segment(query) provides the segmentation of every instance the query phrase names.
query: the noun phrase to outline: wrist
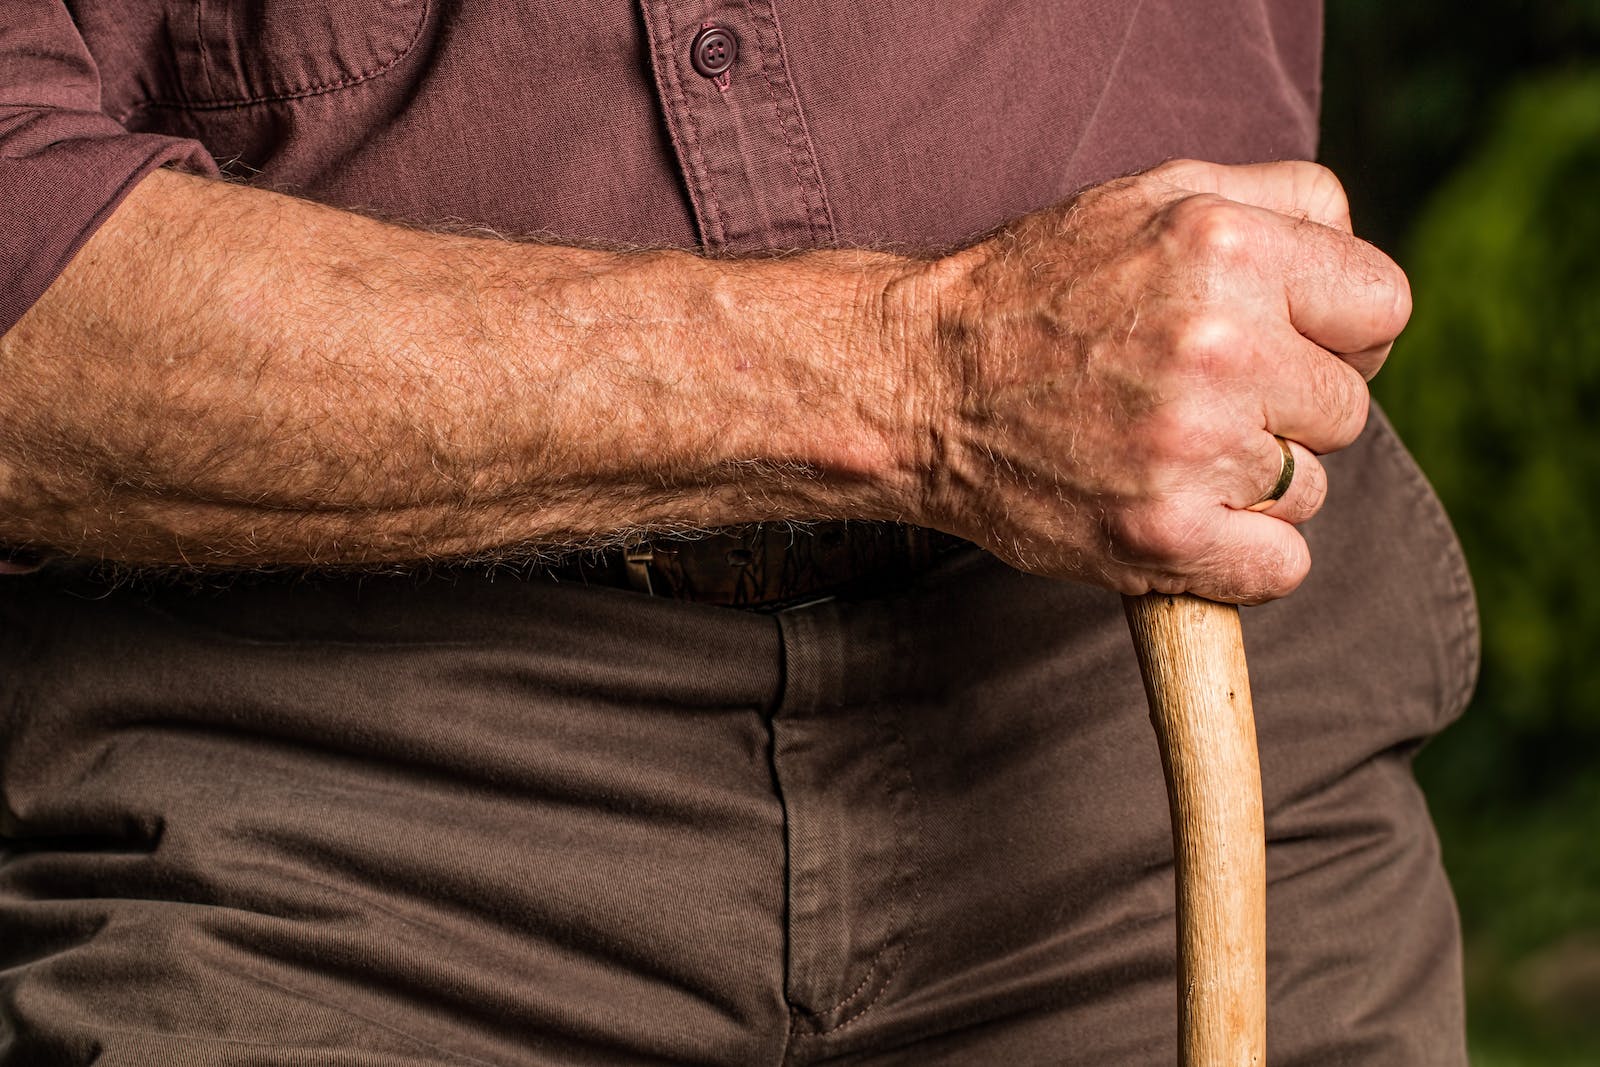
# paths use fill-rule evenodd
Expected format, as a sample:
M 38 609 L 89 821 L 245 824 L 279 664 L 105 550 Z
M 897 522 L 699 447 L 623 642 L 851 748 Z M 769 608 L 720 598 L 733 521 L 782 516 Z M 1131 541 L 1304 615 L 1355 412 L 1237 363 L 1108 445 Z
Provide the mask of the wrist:
M 743 453 L 777 463 L 779 471 L 801 472 L 804 517 L 920 521 L 932 415 L 946 391 L 930 363 L 932 321 L 919 294 L 924 263 L 897 255 L 852 250 L 816 252 L 782 259 L 744 261 L 722 275 L 719 284 L 728 288 L 718 303 L 726 311 L 729 335 L 738 338 L 738 368 L 768 370 L 780 401 L 760 418 L 746 423 L 752 435 L 742 447 Z
M 956 454 L 970 390 L 966 359 L 975 289 L 973 276 L 981 255 L 976 249 L 968 249 L 935 259 L 910 261 L 886 284 L 882 315 L 883 331 L 892 361 L 902 375 L 901 464 L 908 504 L 902 519 L 912 524 L 959 533 L 960 506 L 954 502 L 958 486 Z

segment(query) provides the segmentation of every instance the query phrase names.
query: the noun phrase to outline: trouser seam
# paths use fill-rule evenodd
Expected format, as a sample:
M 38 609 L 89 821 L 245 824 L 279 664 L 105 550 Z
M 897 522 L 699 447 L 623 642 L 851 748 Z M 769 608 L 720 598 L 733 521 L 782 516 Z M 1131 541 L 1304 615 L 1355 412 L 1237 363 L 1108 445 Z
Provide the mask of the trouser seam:
M 914 776 L 911 772 L 910 751 L 901 731 L 893 726 L 894 712 L 886 710 L 878 716 L 880 725 L 899 754 L 898 771 L 909 800 L 909 810 L 903 818 L 891 818 L 901 832 L 896 836 L 896 849 L 900 853 L 899 866 L 890 897 L 893 909 L 892 921 L 905 924 L 897 939 L 892 926 L 882 948 L 876 953 L 863 978 L 854 991 L 825 1010 L 806 1014 L 829 1015 L 844 1010 L 873 984 L 874 977 L 881 973 L 876 990 L 868 1001 L 853 1013 L 825 1028 L 806 1031 L 796 1030 L 792 1036 L 797 1039 L 821 1038 L 841 1031 L 865 1017 L 888 991 L 893 979 L 908 954 L 916 933 L 915 919 L 922 911 L 922 889 L 916 867 L 909 855 L 919 835 L 921 803 Z M 890 798 L 890 812 L 894 810 L 894 784 L 886 780 L 885 788 Z M 908 889 L 912 905 L 907 909 L 905 898 Z M 798 1013 L 791 1006 L 791 1016 L 798 1023 Z
M 777 651 L 777 682 L 771 702 L 763 711 L 767 729 L 767 756 L 771 787 L 779 806 L 782 849 L 782 865 L 778 875 L 781 889 L 779 927 L 782 931 L 779 963 L 786 1025 L 782 1027 L 773 1066 L 780 1067 L 789 1061 L 794 1011 L 787 992 L 793 952 L 791 916 L 792 908 L 792 816 L 778 765 L 778 741 L 777 718 L 788 696 L 789 684 L 789 642 L 781 614 L 773 614 L 772 620 L 779 636 Z

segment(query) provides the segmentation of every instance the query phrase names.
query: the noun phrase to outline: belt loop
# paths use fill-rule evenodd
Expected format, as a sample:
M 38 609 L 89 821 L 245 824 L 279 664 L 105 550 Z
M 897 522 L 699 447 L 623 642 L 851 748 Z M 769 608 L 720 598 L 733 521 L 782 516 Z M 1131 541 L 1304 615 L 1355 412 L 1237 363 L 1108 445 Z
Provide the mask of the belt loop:
M 623 556 L 626 574 L 630 587 L 639 592 L 654 595 L 650 571 L 650 565 L 654 559 L 653 548 L 649 542 L 644 542 L 636 546 L 623 548 Z

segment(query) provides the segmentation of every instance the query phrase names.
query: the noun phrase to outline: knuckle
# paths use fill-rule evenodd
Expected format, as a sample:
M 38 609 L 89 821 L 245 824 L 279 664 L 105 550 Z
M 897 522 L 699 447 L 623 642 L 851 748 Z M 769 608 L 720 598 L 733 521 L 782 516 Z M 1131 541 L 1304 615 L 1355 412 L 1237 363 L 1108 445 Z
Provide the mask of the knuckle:
M 1282 596 L 1292 592 L 1301 585 L 1309 574 L 1311 563 L 1310 553 L 1304 541 L 1297 536 L 1286 543 L 1285 548 L 1278 554 L 1277 579 L 1271 591 L 1273 596 Z
M 1331 364 L 1323 387 L 1318 390 L 1322 412 L 1329 429 L 1328 443 L 1331 449 L 1341 449 L 1353 443 L 1365 427 L 1370 409 L 1370 393 L 1364 381 L 1354 368 L 1342 361 Z
M 1412 296 L 1409 280 L 1398 264 L 1376 247 L 1353 237 L 1342 241 L 1343 257 L 1336 268 L 1347 285 L 1357 288 L 1365 288 L 1358 305 L 1368 320 L 1366 324 L 1372 333 L 1389 338 L 1396 336 L 1403 329 L 1410 317 L 1412 309 Z
M 1390 311 L 1391 321 L 1394 333 L 1398 334 L 1409 320 L 1413 309 L 1413 297 L 1408 277 L 1398 265 L 1390 263 L 1393 269 L 1393 301 Z
M 1144 172 L 1145 177 L 1179 188 L 1188 188 L 1210 165 L 1199 160 L 1187 158 L 1176 158 L 1160 163 Z
M 1218 195 L 1206 193 L 1189 196 L 1176 202 L 1170 209 L 1170 224 L 1190 254 L 1209 262 L 1226 265 L 1239 262 L 1249 257 L 1253 238 L 1253 229 L 1249 214 L 1238 205 Z
M 1329 485 L 1326 472 L 1320 463 L 1303 464 L 1297 471 L 1295 490 L 1298 496 L 1295 521 L 1305 521 L 1316 515 L 1326 503 Z
M 1165 478 L 1212 448 L 1212 443 L 1218 432 L 1218 417 L 1203 405 L 1181 400 L 1164 403 L 1150 412 L 1139 429 L 1138 440 L 1132 447 L 1136 458 L 1144 465 L 1146 475 L 1153 478 Z
M 1191 375 L 1230 377 L 1242 369 L 1249 356 L 1250 349 L 1244 329 L 1231 317 L 1218 311 L 1199 311 L 1182 317 L 1173 328 L 1172 350 L 1184 372 Z
M 1340 448 L 1349 447 L 1363 432 L 1369 419 L 1371 402 L 1370 392 L 1364 382 L 1350 390 L 1350 401 L 1345 409 Z

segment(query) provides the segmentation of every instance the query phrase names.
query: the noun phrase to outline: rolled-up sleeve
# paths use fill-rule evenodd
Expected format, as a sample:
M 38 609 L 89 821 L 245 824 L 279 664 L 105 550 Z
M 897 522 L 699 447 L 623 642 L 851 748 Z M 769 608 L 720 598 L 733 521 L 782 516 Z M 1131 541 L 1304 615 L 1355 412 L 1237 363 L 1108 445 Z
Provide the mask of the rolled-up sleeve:
M 0 273 L 0 334 L 8 330 L 43 293 L 140 178 L 156 167 L 173 164 L 198 173 L 216 174 L 215 164 L 199 142 L 178 137 L 131 132 L 100 110 L 100 73 L 64 6 L 43 0 L 8 1 L 0 27 Z

